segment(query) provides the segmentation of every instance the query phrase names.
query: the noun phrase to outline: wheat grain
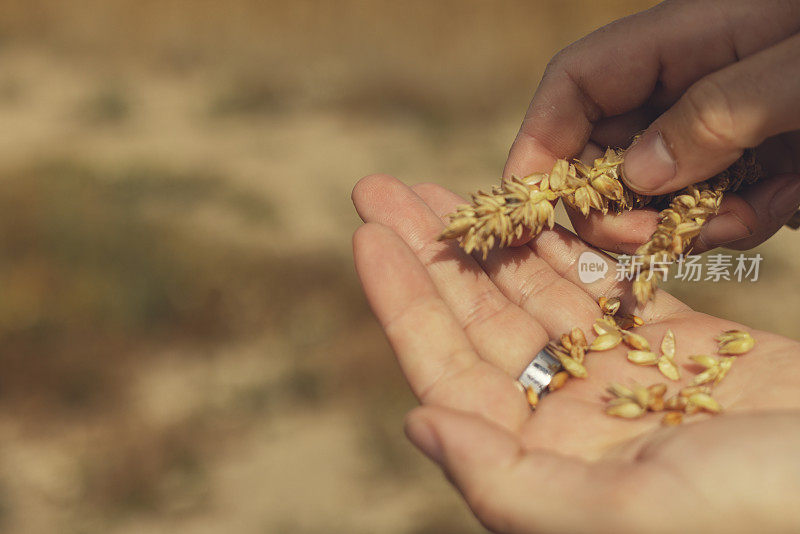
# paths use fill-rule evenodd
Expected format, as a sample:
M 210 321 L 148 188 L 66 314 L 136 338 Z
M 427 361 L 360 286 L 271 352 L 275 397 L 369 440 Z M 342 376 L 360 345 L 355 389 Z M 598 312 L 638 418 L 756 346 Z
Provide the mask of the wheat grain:
M 597 319 L 593 325 L 593 329 L 598 336 L 609 334 L 614 334 L 619 332 L 619 328 L 613 318 L 606 316 Z
M 589 374 L 583 364 L 586 351 L 608 351 L 623 343 L 632 349 L 627 352 L 627 359 L 633 363 L 646 366 L 656 366 L 663 375 L 671 380 L 680 380 L 680 372 L 675 362 L 676 348 L 676 337 L 672 329 L 667 329 L 660 344 L 660 355 L 651 350 L 647 339 L 620 326 L 621 320 L 638 327 L 643 324 L 641 318 L 631 315 L 617 315 L 619 311 L 618 301 L 605 297 L 600 297 L 597 302 L 604 314 L 592 324 L 597 337 L 589 344 L 583 331 L 577 327 L 560 336 L 557 342 L 549 342 L 545 348 L 554 358 L 558 359 L 564 369 L 553 376 L 548 386 L 548 391 L 555 391 L 562 388 L 571 377 L 585 378 Z M 670 426 L 681 424 L 685 415 L 690 415 L 704 411 L 713 414 L 721 413 L 723 407 L 711 395 L 712 385 L 716 385 L 727 375 L 736 357 L 698 354 L 688 358 L 705 369 L 693 377 L 689 386 L 685 386 L 669 398 L 665 398 L 668 387 L 663 383 L 656 383 L 646 387 L 636 384 L 630 387 L 617 383 L 610 383 L 606 389 L 612 396 L 605 408 L 606 414 L 626 419 L 642 418 L 647 412 L 669 411 L 662 418 L 662 424 Z M 745 353 L 754 346 L 755 341 L 749 333 L 738 330 L 729 330 L 716 337 L 720 353 Z M 539 397 L 532 388 L 522 388 L 529 406 L 535 409 L 539 402 Z
M 671 380 L 677 381 L 680 380 L 680 373 L 678 368 L 674 361 L 664 356 L 663 356 L 657 361 L 657 366 L 659 370 L 663 375 Z
M 604 315 L 609 315 L 613 316 L 617 313 L 619 309 L 621 304 L 621 300 L 617 297 L 608 298 L 601 295 L 598 300 L 598 304 L 600 308 Z
M 635 402 L 626 399 L 622 402 L 614 405 L 609 405 L 606 409 L 606 413 L 609 415 L 628 419 L 641 417 L 646 413 L 646 409 Z
M 642 416 L 648 411 L 663 411 L 665 403 L 663 397 L 667 387 L 663 384 L 653 384 L 647 388 L 635 383 L 631 388 L 615 383 L 607 385 L 607 390 L 613 397 L 606 406 L 606 414 L 623 418 L 637 418 Z
M 687 398 L 696 393 L 710 393 L 711 389 L 709 386 L 701 385 L 702 386 L 695 385 L 693 386 L 689 386 L 682 388 L 679 392 L 679 396 Z
M 584 378 L 589 374 L 582 364 L 566 352 L 564 348 L 551 342 L 546 345 L 547 352 L 551 354 L 554 358 L 558 359 L 565 371 L 574 377 L 579 378 Z
M 641 335 L 626 330 L 622 330 L 622 339 L 624 343 L 633 349 L 641 351 L 650 351 L 650 346 L 648 341 Z
M 530 386 L 528 386 L 525 391 L 526 399 L 530 407 L 534 410 L 538 405 L 539 401 L 539 397 L 536 391 Z
M 738 330 L 729 330 L 721 334 L 715 338 L 719 342 L 718 351 L 721 354 L 725 354 L 740 355 L 745 353 L 752 349 L 755 344 L 755 340 L 749 333 Z
M 571 330 L 569 335 L 570 339 L 573 344 L 581 347 L 586 348 L 588 345 L 584 332 L 578 327 L 573 327 Z
M 683 411 L 686 406 L 688 401 L 686 397 L 680 395 L 676 395 L 671 397 L 665 401 L 665 409 L 672 410 Z
M 570 376 L 568 372 L 560 371 L 553 376 L 548 386 L 549 391 L 555 391 L 562 388 L 565 384 Z
M 627 352 L 627 358 L 629 361 L 638 365 L 643 365 L 647 366 L 652 365 L 656 365 L 659 360 L 659 356 L 653 352 L 641 350 L 632 350 Z
M 662 424 L 666 426 L 676 426 L 681 424 L 683 420 L 683 414 L 679 411 L 672 411 L 665 414 L 662 419 Z
M 725 377 L 732 366 L 734 357 L 715 357 L 707 355 L 694 355 L 688 357 L 706 369 L 695 376 L 692 381 L 692 385 L 700 385 L 712 382 L 716 385 Z
M 699 392 L 688 397 L 687 410 L 691 407 L 695 407 L 713 413 L 719 413 L 722 409 L 719 403 L 707 393 Z
M 674 361 L 676 343 L 674 333 L 669 328 L 662 339 L 661 348 L 662 355 L 657 362 L 658 370 L 666 377 L 676 381 L 680 379 L 680 373 L 678 368 Z

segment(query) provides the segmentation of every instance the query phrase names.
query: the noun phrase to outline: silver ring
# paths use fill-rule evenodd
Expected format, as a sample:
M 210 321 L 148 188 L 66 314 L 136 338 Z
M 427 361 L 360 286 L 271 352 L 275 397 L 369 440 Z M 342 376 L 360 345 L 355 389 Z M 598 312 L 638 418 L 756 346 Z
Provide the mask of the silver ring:
M 550 354 L 545 346 L 532 360 L 518 378 L 518 382 L 526 389 L 531 386 L 540 398 L 546 394 L 548 390 L 547 388 L 555 374 L 563 369 L 560 361 Z

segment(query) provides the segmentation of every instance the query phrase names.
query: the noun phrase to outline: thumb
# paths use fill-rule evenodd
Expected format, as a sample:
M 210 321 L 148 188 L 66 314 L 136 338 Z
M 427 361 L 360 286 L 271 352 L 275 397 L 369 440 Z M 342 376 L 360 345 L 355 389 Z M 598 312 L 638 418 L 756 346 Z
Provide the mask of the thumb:
M 768 137 L 800 128 L 800 66 L 796 52 L 800 44 L 799 35 L 757 53 L 701 79 L 692 85 L 678 102 L 660 116 L 628 150 L 623 168 L 625 181 L 636 191 L 649 195 L 667 193 L 707 179 L 724 170 L 740 156 L 745 148 L 758 146 Z

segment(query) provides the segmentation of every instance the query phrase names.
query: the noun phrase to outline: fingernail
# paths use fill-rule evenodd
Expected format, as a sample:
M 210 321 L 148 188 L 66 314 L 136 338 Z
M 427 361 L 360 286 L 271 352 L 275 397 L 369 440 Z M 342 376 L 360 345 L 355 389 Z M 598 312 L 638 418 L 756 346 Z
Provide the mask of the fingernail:
M 441 444 L 431 424 L 423 418 L 418 416 L 411 415 L 406 419 L 405 426 L 406 434 L 413 444 L 417 447 L 429 458 L 435 462 L 441 464 L 443 460 Z
M 627 183 L 636 190 L 643 193 L 653 191 L 665 184 L 675 176 L 677 168 L 676 162 L 665 143 L 663 137 L 659 131 L 648 131 L 632 145 L 626 153 L 623 165 L 623 174 Z
M 734 212 L 727 212 L 711 219 L 704 225 L 699 238 L 709 249 L 752 236 L 753 232 Z
M 782 222 L 789 218 L 798 208 L 800 204 L 800 180 L 796 180 L 786 185 L 777 191 L 771 200 L 769 206 L 770 213 L 774 220 L 778 222 Z

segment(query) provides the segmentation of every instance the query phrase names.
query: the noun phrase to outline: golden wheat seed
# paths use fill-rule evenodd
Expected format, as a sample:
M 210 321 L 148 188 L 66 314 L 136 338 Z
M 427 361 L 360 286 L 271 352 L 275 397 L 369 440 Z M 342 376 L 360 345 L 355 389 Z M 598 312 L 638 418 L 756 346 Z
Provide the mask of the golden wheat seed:
M 596 320 L 594 324 L 593 323 L 593 328 L 597 335 L 600 336 L 607 334 L 619 334 L 619 329 L 617 325 L 612 318 L 605 316 Z
M 684 414 L 689 415 L 693 415 L 702 411 L 701 407 L 695 404 L 691 403 L 687 400 L 687 404 L 684 408 Z
M 618 398 L 633 398 L 634 395 L 633 390 L 621 384 L 617 383 L 612 383 L 607 386 L 606 390 L 613 395 Z
M 679 391 L 679 395 L 687 398 L 696 393 L 704 393 L 709 394 L 711 390 L 710 386 L 700 385 L 698 386 L 688 386 L 683 388 Z
M 579 378 L 585 378 L 588 374 L 588 373 L 585 367 L 570 356 L 559 351 L 554 351 L 553 355 L 558 359 L 564 368 L 564 370 L 574 377 Z
M 708 355 L 690 355 L 689 358 L 707 369 L 713 368 L 717 366 L 720 360 Z
M 659 412 L 664 409 L 664 395 L 667 391 L 667 385 L 662 383 L 647 385 L 647 391 L 649 398 L 647 405 L 648 409 L 653 412 Z
M 739 330 L 734 329 L 730 330 L 724 331 L 714 338 L 720 342 L 726 342 L 738 339 L 749 336 L 747 332 Z
M 684 410 L 688 402 L 687 397 L 678 395 L 675 395 L 665 400 L 664 405 L 665 409 L 670 410 L 677 410 L 681 411 Z
M 573 327 L 570 332 L 570 338 L 573 344 L 584 348 L 588 347 L 588 343 L 585 336 L 584 332 L 578 327 Z
M 548 342 L 545 349 L 555 357 L 559 359 L 565 356 L 569 357 L 569 353 L 559 344 L 555 344 L 554 342 Z
M 553 376 L 547 388 L 551 391 L 555 391 L 562 388 L 565 384 L 569 377 L 569 373 L 564 371 L 560 371 Z
M 730 370 L 735 359 L 735 357 L 723 357 L 720 361 L 718 366 L 719 372 L 717 376 L 714 381 L 715 385 L 722 381 L 722 380 L 727 374 Z
M 718 366 L 714 366 L 694 376 L 690 385 L 697 386 L 709 383 L 715 380 L 718 376 L 720 371 Z
M 628 403 L 637 401 L 633 398 L 625 398 L 619 397 L 621 398 L 614 398 L 608 401 L 607 406 L 608 407 L 617 406 Z
M 531 408 L 535 409 L 537 406 L 539 401 L 539 397 L 535 390 L 534 390 L 532 386 L 528 386 L 525 393 L 526 395 L 526 399 Z
M 568 352 L 572 347 L 572 342 L 569 335 L 565 333 L 560 336 L 560 342 L 563 348 L 564 347 Z
M 676 381 L 680 379 L 680 373 L 678 368 L 674 361 L 666 356 L 663 356 L 658 359 L 657 365 L 659 370 L 663 375 L 671 380 Z
M 641 351 L 650 351 L 650 346 L 648 341 L 642 336 L 638 334 L 631 332 L 627 331 L 623 331 L 623 342 L 627 345 L 633 349 Z
M 723 333 L 715 338 L 719 342 L 718 351 L 721 354 L 726 354 L 739 355 L 744 354 L 751 350 L 755 343 L 755 339 L 747 332 L 736 330 L 730 330 Z
M 610 200 L 621 200 L 624 194 L 624 191 L 621 183 L 613 177 L 607 174 L 604 174 L 591 181 L 592 187 L 602 195 Z
M 573 345 L 570 351 L 570 356 L 577 362 L 582 364 L 584 360 L 585 354 L 585 348 L 577 345 Z
M 712 382 L 717 385 L 726 375 L 732 366 L 734 357 L 725 357 L 717 358 L 707 355 L 694 355 L 689 358 L 707 369 L 694 377 L 692 381 L 692 385 L 700 385 Z
M 634 384 L 633 388 L 633 398 L 642 408 L 647 408 L 650 403 L 651 397 L 649 390 L 645 387 L 638 384 Z
M 617 297 L 613 297 L 609 298 L 605 297 L 601 297 L 598 299 L 598 303 L 604 315 L 615 315 L 619 309 L 621 305 L 621 300 Z
M 696 406 L 706 411 L 713 413 L 718 413 L 723 409 L 716 400 L 707 393 L 698 392 L 688 397 L 688 404 Z
M 683 420 L 683 414 L 678 411 L 671 411 L 664 415 L 661 421 L 663 425 L 668 426 L 677 426 L 681 424 Z
M 671 329 L 668 329 L 664 335 L 661 344 L 661 353 L 669 359 L 673 359 L 675 355 L 676 345 L 675 336 Z
M 648 405 L 648 409 L 655 412 L 663 410 L 665 405 L 664 400 L 662 396 L 651 396 Z
M 574 359 L 570 358 L 569 359 L 561 362 L 567 372 L 571 375 L 577 378 L 584 378 L 589 374 L 585 368 L 582 364 L 577 362 Z
M 611 405 L 606 408 L 606 413 L 611 416 L 629 419 L 638 418 L 644 415 L 646 411 L 642 406 L 635 402 L 627 399 L 626 401 L 617 405 Z
M 656 365 L 659 360 L 659 356 L 653 352 L 641 350 L 632 350 L 627 352 L 627 358 L 629 361 L 638 365 Z
M 593 340 L 589 348 L 591 351 L 604 351 L 613 349 L 620 344 L 622 337 L 617 331 L 612 333 L 602 334 Z

